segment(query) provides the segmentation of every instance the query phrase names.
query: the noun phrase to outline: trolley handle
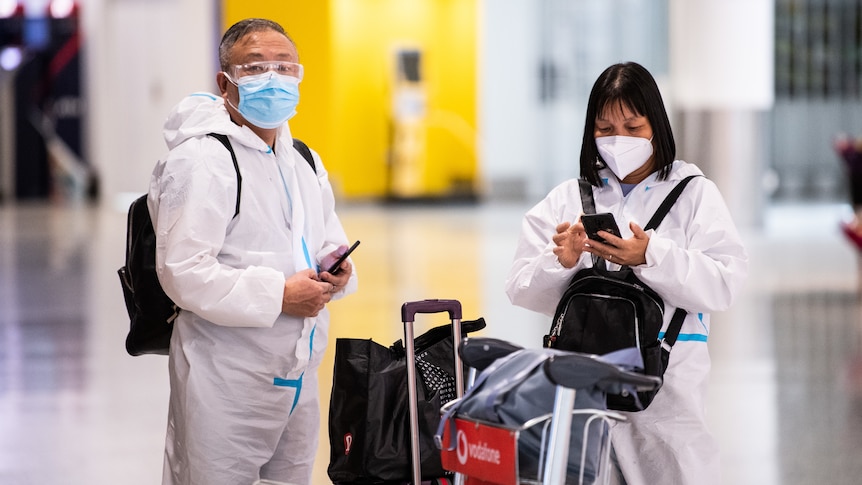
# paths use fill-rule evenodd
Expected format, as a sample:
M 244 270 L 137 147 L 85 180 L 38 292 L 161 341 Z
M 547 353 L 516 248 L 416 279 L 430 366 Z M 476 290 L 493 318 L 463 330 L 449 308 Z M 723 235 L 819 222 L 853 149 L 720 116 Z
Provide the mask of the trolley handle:
M 464 364 L 478 371 L 482 371 L 498 359 L 523 348 L 515 344 L 499 339 L 488 337 L 476 337 L 468 338 L 464 337 L 459 348 L 460 356 Z
M 576 389 L 595 386 L 611 394 L 620 389 L 633 388 L 638 391 L 647 391 L 657 389 L 662 385 L 662 378 L 624 370 L 612 364 L 600 361 L 590 355 L 572 352 L 562 355 L 556 355 L 545 361 L 545 373 L 554 384 L 569 388 Z
M 401 310 L 402 318 L 402 322 L 413 322 L 415 318 L 415 313 L 424 313 L 422 314 L 448 312 L 449 316 L 451 320 L 461 320 L 462 314 L 461 303 L 456 300 L 430 299 L 404 303 Z

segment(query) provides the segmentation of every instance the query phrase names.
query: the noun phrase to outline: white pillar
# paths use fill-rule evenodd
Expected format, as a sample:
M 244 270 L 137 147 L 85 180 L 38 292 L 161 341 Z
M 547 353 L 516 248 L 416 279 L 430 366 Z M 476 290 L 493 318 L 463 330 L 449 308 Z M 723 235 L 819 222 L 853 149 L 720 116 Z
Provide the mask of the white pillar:
M 743 228 L 761 225 L 766 196 L 763 186 L 763 177 L 769 156 L 770 133 L 768 116 L 774 102 L 774 0 L 670 0 L 670 101 L 677 139 L 677 157 L 697 164 L 720 188 L 738 225 Z
M 82 7 L 85 37 L 86 78 L 88 114 L 86 139 L 89 159 L 99 174 L 102 204 L 125 211 L 133 199 L 147 190 L 151 173 L 156 161 L 168 151 L 162 135 L 162 126 L 171 108 L 185 96 L 196 91 L 215 91 L 215 63 L 217 46 L 216 3 L 209 0 L 179 0 L 168 2 L 120 2 L 109 0 L 87 0 Z
M 670 84 L 678 157 L 699 165 L 721 190 L 740 230 L 755 229 L 761 226 L 767 194 L 764 189 L 763 177 L 770 155 L 771 134 L 770 115 L 774 100 L 774 0 L 670 0 Z M 744 369 L 737 378 L 761 384 L 751 386 L 744 412 L 733 407 L 723 388 L 712 386 L 708 419 L 720 446 L 726 474 L 722 478 L 725 483 L 737 483 L 753 478 L 732 475 L 734 469 L 749 469 L 751 463 L 775 464 L 777 451 L 775 388 L 763 384 L 762 376 L 773 370 L 774 360 L 770 346 L 710 345 L 717 368 L 734 374 Z M 725 329 L 714 336 L 731 335 L 738 342 L 762 341 L 761 326 L 737 317 L 746 313 L 738 309 L 749 305 L 762 306 L 762 301 L 747 293 L 731 311 L 713 314 L 713 329 Z M 779 475 L 774 466 L 761 466 L 754 478 L 756 483 L 779 484 Z M 726 432 L 729 422 L 743 423 L 747 433 Z M 759 322 L 770 321 L 760 317 Z M 747 450 L 742 454 L 735 450 Z

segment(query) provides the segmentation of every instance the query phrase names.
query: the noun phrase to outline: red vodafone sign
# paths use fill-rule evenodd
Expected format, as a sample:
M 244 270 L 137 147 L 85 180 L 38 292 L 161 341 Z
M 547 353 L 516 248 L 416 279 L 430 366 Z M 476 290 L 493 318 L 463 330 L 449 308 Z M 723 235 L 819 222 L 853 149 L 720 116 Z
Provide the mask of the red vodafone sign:
M 518 485 L 517 450 L 518 432 L 510 429 L 454 418 L 457 445 L 452 449 L 450 432 L 452 427 L 448 424 L 443 429 L 441 459 L 443 467 L 448 470 L 457 472 L 467 477 L 466 484 L 471 485 L 491 484 L 500 485 Z

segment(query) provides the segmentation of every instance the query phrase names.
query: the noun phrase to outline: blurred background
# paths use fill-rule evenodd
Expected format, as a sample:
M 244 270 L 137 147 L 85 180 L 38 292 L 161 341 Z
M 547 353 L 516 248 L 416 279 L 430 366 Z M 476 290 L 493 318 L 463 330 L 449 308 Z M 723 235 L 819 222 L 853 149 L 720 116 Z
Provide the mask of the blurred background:
M 244 17 L 266 17 L 281 23 L 296 42 L 305 70 L 298 115 L 290 121 L 292 132 L 321 154 L 338 197 L 340 215 L 351 238 L 364 241 L 354 257 L 360 277 L 360 293 L 332 305 L 332 337 L 372 338 L 387 345 L 400 337 L 399 309 L 402 302 L 436 297 L 462 300 L 466 318 L 485 316 L 490 327 L 482 333 L 539 347 L 548 319 L 511 306 L 502 290 L 523 213 L 563 179 L 576 177 L 586 102 L 595 77 L 610 64 L 625 61 L 641 62 L 658 80 L 673 124 L 679 158 L 698 164 L 722 191 L 751 251 L 753 274 L 733 310 L 714 315 L 710 346 L 714 363 L 710 418 L 723 448 L 725 484 L 857 484 L 862 472 L 862 363 L 858 282 L 860 240 L 854 233 L 853 179 L 862 138 L 862 0 L 121 0 L 0 0 L 0 484 L 158 484 L 168 397 L 165 357 L 126 355 L 122 343 L 128 326 L 116 270 L 123 263 L 127 204 L 146 191 L 155 161 L 167 152 L 160 127 L 174 104 L 193 91 L 216 91 L 217 44 L 225 28 Z M 327 445 L 326 424 L 332 354 L 321 369 L 322 429 L 315 483 L 326 483 Z

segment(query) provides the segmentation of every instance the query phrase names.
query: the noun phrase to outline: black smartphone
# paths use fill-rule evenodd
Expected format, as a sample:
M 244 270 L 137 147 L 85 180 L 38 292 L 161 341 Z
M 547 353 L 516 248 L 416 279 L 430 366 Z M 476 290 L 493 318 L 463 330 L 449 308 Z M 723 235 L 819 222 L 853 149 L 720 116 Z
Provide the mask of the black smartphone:
M 608 243 L 596 233 L 601 230 L 611 233 L 618 237 L 622 237 L 620 231 L 612 213 L 599 213 L 597 214 L 585 214 L 581 216 L 581 221 L 584 226 L 587 235 L 589 239 L 604 243 Z
M 326 271 L 334 275 L 341 271 L 340 266 L 347 258 L 357 247 L 361 243 L 358 239 L 343 255 L 338 258 Z

